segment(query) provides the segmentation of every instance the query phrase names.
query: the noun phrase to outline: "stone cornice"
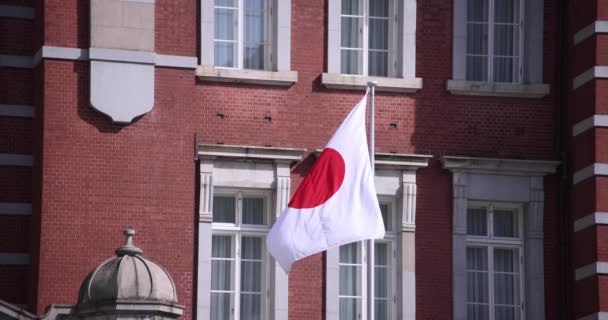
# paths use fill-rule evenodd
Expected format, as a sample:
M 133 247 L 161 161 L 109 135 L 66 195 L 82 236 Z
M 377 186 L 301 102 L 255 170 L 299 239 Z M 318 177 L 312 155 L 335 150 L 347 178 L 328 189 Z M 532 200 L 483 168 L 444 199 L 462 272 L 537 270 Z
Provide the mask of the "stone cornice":
M 300 161 L 306 149 L 267 147 L 234 145 L 202 144 L 198 144 L 197 151 L 199 158 L 206 159 L 224 158 L 269 160 L 280 161 Z
M 428 165 L 428 161 L 433 157 L 430 155 L 406 154 L 390 153 L 381 153 L 377 152 L 375 155 L 375 164 L 376 168 L 383 169 L 390 169 L 409 170 L 414 171 L 420 168 L 427 167 Z M 315 150 L 314 155 L 318 158 L 323 150 L 321 149 Z
M 480 158 L 452 156 L 445 156 L 440 158 L 444 168 L 454 172 L 474 173 L 487 174 L 514 175 L 537 176 L 542 176 L 554 173 L 557 167 L 560 163 L 559 161 L 531 160 L 523 160 L 492 158 Z

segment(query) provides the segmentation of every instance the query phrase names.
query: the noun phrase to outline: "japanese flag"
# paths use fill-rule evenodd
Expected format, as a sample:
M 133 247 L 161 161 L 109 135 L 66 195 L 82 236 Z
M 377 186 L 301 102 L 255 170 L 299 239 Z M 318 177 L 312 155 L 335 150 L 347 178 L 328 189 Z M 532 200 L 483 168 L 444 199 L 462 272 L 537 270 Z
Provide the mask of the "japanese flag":
M 267 238 L 267 249 L 287 273 L 295 261 L 336 246 L 366 239 L 378 239 L 384 237 L 384 227 L 378 202 L 370 162 L 366 137 L 365 120 L 367 95 L 356 105 L 337 130 L 295 193 L 288 206 L 283 212 L 270 231 Z

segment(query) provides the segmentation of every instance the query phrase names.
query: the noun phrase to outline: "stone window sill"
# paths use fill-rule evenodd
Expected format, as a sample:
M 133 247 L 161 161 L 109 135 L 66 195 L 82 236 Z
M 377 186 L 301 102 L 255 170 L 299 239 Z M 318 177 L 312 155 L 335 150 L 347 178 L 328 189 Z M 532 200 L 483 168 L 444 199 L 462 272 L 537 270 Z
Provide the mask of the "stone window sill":
M 290 86 L 297 82 L 297 71 L 277 71 L 255 70 L 246 69 L 220 68 L 212 66 L 199 65 L 196 70 L 196 76 L 203 81 L 211 81 L 237 83 L 284 86 Z
M 503 97 L 534 98 L 541 98 L 547 96 L 550 92 L 550 88 L 549 84 L 518 84 L 496 83 L 477 82 L 462 80 L 448 80 L 446 86 L 448 91 L 453 94 L 458 95 L 486 96 Z
M 399 78 L 377 77 L 373 77 L 353 75 L 348 75 L 328 73 L 323 73 L 321 81 L 324 86 L 328 88 L 335 89 L 351 90 L 366 89 L 368 81 L 377 81 L 378 83 L 376 90 L 380 91 L 414 93 L 422 88 L 422 78 Z

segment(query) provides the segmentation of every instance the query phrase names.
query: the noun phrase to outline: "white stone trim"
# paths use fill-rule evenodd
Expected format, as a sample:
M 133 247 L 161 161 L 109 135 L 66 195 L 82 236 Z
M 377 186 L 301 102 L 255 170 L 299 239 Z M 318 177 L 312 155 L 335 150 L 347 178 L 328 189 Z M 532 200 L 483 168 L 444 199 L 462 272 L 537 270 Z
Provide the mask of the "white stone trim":
M 574 223 L 574 227 L 573 225 L 574 233 L 596 225 L 608 225 L 608 212 L 595 212 L 578 219 Z
M 10 55 L 0 54 L 0 67 L 6 67 L 21 68 L 30 69 L 34 67 L 31 56 L 14 55 Z
M 43 58 L 57 59 L 74 60 L 89 60 L 88 49 L 72 48 L 62 47 L 46 46 L 42 46 L 36 53 L 33 57 L 33 64 L 34 66 L 38 65 Z
M 599 20 L 592 23 L 578 31 L 573 37 L 574 45 L 578 44 L 597 33 L 608 33 L 608 21 L 601 21 Z
M 599 313 L 595 313 L 582 317 L 581 317 L 576 320 L 608 320 L 608 312 L 597 312 Z
M 321 83 L 326 87 L 332 89 L 359 90 L 363 90 L 367 88 L 367 83 L 370 81 L 378 81 L 376 88 L 377 91 L 403 92 L 410 93 L 415 92 L 422 89 L 422 78 L 399 78 L 375 77 L 352 75 L 346 75 L 335 73 L 323 73 L 322 76 Z
M 34 107 L 30 105 L 18 105 L 4 104 L 0 104 L 0 116 L 14 117 L 29 118 L 34 118 Z
M 14 154 L 4 153 L 0 153 L 0 166 L 32 166 L 33 160 L 32 155 Z
M 299 74 L 295 71 L 290 71 L 286 70 L 278 71 L 256 70 L 248 69 L 223 68 L 205 65 L 197 66 L 196 75 L 199 79 L 209 81 L 240 83 L 269 85 L 286 86 L 290 86 L 296 82 Z
M 601 262 L 597 261 L 599 262 L 592 263 L 582 267 L 577 268 L 575 271 L 575 281 L 579 281 L 592 276 L 597 275 L 608 275 L 608 262 Z
M 34 19 L 34 9 L 30 7 L 20 6 L 0 5 L 0 17 L 27 19 L 29 20 Z
M 510 175 L 539 176 L 543 176 L 549 174 L 554 173 L 557 167 L 561 163 L 558 161 L 523 160 L 495 158 L 480 158 L 452 156 L 445 156 L 440 159 L 444 168 L 455 172 L 476 173 L 487 174 Z
M 89 48 L 89 59 L 94 60 L 101 60 L 123 62 L 128 62 L 148 64 L 154 64 L 156 59 L 156 54 L 152 52 L 129 50 L 118 49 L 100 48 Z
M 282 160 L 291 161 L 297 161 L 301 160 L 302 154 L 307 150 L 303 149 L 288 148 L 266 147 L 234 145 L 226 145 L 204 144 L 200 144 L 198 147 L 198 153 L 199 157 L 208 159 L 219 158 L 250 159 Z
M 576 136 L 592 128 L 597 127 L 608 127 L 608 115 L 597 115 L 597 114 L 583 120 L 579 122 L 573 126 L 573 136 Z
M 32 213 L 32 204 L 30 203 L 20 203 L 4 202 L 0 202 L 0 216 L 3 215 L 31 215 Z
M 586 167 L 575 172 L 573 176 L 573 184 L 577 184 L 582 181 L 593 176 L 600 175 L 608 175 L 608 163 L 594 163 Z
M 590 68 L 584 72 L 580 74 L 573 79 L 573 89 L 576 89 L 582 86 L 588 82 L 594 79 L 603 78 L 608 78 L 608 66 L 595 66 Z
M 515 84 L 501 83 L 477 82 L 462 80 L 447 80 L 446 85 L 447 91 L 453 94 L 458 95 L 484 96 L 505 97 L 532 98 L 541 98 L 547 96 L 550 92 L 550 84 Z
M 31 262 L 30 255 L 26 253 L 10 253 L 0 252 L 0 265 L 29 265 Z
M 165 55 L 157 54 L 155 61 L 156 66 L 167 67 L 183 68 L 192 69 L 196 69 L 197 65 L 197 57 L 183 56 L 169 55 Z

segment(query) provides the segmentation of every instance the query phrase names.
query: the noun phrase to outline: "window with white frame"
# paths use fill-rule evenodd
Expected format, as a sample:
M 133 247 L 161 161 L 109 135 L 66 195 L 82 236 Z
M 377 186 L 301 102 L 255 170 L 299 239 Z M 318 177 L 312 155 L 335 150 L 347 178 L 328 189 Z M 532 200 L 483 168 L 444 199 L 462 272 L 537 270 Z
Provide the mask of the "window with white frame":
M 521 58 L 523 46 L 522 42 L 523 26 L 523 8 L 520 4 L 520 0 L 467 0 L 466 19 L 466 80 L 472 81 L 514 83 L 520 83 L 522 74 L 522 67 Z
M 467 209 L 466 232 L 466 318 L 472 320 L 520 320 L 524 319 L 523 306 L 524 296 L 523 279 L 523 241 L 522 206 L 503 203 L 481 203 L 471 202 Z
M 270 0 L 214 0 L 214 35 L 213 39 L 214 51 L 214 66 L 221 67 L 248 69 L 270 70 L 272 66 L 272 9 Z
M 380 199 L 380 206 L 386 232 L 384 239 L 375 241 L 374 248 L 374 264 L 373 268 L 374 276 L 374 311 L 376 320 L 383 320 L 394 319 L 396 315 L 396 272 L 397 233 L 394 202 L 388 199 Z M 356 242 L 339 247 L 339 270 L 339 320 L 366 320 L 367 290 L 367 272 L 369 267 L 366 261 L 367 252 L 365 242 Z
M 268 294 L 270 278 L 270 271 L 269 256 L 265 247 L 265 238 L 270 226 L 269 193 L 256 191 L 240 190 L 216 190 L 213 197 L 212 247 L 211 258 L 211 320 L 218 320 L 238 319 L 243 320 L 257 320 L 269 318 L 269 303 Z
M 390 14 L 396 11 L 394 6 L 396 1 L 390 0 L 342 0 L 340 17 L 341 21 L 340 48 L 341 74 L 389 77 L 395 76 L 397 62 L 395 58 L 397 20 Z

